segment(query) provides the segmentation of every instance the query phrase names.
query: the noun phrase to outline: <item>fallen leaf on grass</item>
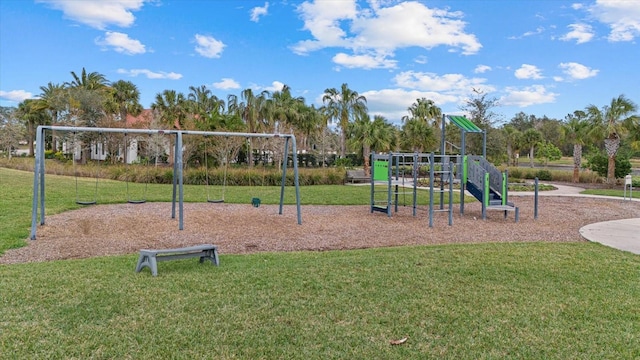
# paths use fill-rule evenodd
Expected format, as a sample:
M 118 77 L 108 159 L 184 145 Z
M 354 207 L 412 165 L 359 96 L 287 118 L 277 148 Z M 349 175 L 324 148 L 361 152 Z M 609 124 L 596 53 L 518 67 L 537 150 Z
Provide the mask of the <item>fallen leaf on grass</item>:
M 408 339 L 408 337 L 403 338 L 398 340 L 391 340 L 390 343 L 392 345 L 400 345 L 405 343 Z

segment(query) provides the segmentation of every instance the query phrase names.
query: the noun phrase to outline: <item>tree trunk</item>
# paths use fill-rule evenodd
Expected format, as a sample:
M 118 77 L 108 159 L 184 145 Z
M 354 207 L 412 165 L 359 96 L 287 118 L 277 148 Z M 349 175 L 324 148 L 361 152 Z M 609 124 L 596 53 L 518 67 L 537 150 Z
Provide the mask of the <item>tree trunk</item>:
M 35 125 L 30 120 L 28 124 L 29 130 L 29 157 L 34 157 L 34 151 L 35 131 Z
M 582 147 L 582 145 L 578 144 L 574 144 L 573 157 L 574 165 L 573 176 L 573 180 L 572 178 L 573 183 L 579 183 L 579 171 L 581 163 Z
M 607 153 L 608 157 L 607 183 L 611 185 L 615 184 L 615 160 L 618 148 L 619 148 L 620 140 L 617 134 L 611 134 L 605 141 L 605 149 Z
M 533 168 L 534 166 L 534 146 L 531 146 L 530 149 L 529 153 L 529 157 L 530 167 Z
M 369 177 L 370 175 L 370 150 L 369 146 L 365 146 L 363 147 L 364 173 L 366 177 Z
M 615 184 L 615 156 L 609 156 L 608 159 L 607 181 L 608 184 L 612 186 Z

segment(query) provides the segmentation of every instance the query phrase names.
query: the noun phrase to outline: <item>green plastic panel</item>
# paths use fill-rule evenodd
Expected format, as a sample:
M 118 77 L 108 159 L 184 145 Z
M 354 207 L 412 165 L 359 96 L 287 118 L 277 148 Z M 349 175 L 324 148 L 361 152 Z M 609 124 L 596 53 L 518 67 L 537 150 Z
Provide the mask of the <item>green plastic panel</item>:
M 453 124 L 454 124 L 458 127 L 468 132 L 482 132 L 482 129 L 481 129 L 467 118 L 463 116 L 447 116 Z
M 375 160 L 374 163 L 374 181 L 387 181 L 389 180 L 388 165 L 388 161 L 382 160 Z

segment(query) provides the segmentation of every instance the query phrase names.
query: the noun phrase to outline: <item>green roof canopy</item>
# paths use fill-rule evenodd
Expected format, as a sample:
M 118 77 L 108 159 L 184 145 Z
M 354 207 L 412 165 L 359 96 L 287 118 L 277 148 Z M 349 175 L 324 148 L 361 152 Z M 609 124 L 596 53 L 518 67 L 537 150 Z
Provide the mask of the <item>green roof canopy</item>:
M 484 131 L 481 129 L 476 125 L 464 116 L 455 116 L 447 115 L 447 118 L 454 124 L 461 129 L 467 132 L 476 133 L 480 133 Z

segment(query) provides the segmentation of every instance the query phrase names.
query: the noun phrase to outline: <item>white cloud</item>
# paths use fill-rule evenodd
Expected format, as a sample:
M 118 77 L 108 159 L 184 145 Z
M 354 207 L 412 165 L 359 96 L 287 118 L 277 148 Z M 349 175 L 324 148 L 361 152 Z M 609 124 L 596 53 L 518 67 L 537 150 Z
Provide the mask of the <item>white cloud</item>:
M 475 67 L 477 68 L 474 69 L 474 73 L 484 73 L 488 71 L 491 71 L 492 69 L 490 66 L 481 64 Z
M 537 30 L 525 32 L 521 35 L 517 36 L 511 36 L 507 38 L 513 40 L 518 39 L 522 39 L 522 38 L 540 34 L 544 32 L 545 29 L 543 27 L 539 27 L 535 29 Z
M 571 8 L 575 10 L 579 10 L 583 8 L 584 6 L 583 4 L 579 3 L 573 3 L 571 6 Z
M 427 57 L 423 55 L 418 55 L 414 60 L 416 63 L 421 64 L 426 64 L 428 62 L 428 58 Z
M 576 44 L 580 44 L 588 42 L 594 37 L 594 33 L 592 27 L 587 24 L 578 23 L 576 24 L 571 24 L 567 26 L 572 29 L 572 30 L 560 38 L 560 40 L 567 41 L 576 40 Z
M 220 82 L 213 83 L 213 86 L 218 89 L 226 90 L 233 89 L 238 89 L 241 87 L 240 84 L 233 79 L 229 78 L 222 78 Z
M 375 55 L 350 55 L 343 53 L 338 53 L 332 58 L 333 62 L 339 65 L 343 66 L 347 68 L 361 68 L 365 69 L 384 68 L 396 68 L 397 61 L 387 59 L 383 56 Z
M 306 1 L 297 7 L 298 12 L 300 13 L 304 23 L 303 29 L 309 31 L 314 39 L 301 41 L 291 48 L 294 52 L 300 54 L 306 54 L 312 51 L 327 47 L 346 47 L 350 43 L 345 39 L 346 33 L 340 26 L 340 20 L 352 20 L 356 18 L 357 14 L 355 0 L 342 0 L 338 2 L 324 1 L 311 2 Z
M 367 91 L 359 94 L 366 97 L 369 113 L 373 115 L 382 115 L 391 122 L 400 123 L 402 117 L 408 114 L 407 108 L 419 98 L 425 98 L 433 100 L 436 105 L 441 107 L 446 104 L 451 103 L 457 104 L 464 98 L 460 96 L 443 94 L 439 92 L 431 91 L 410 90 L 395 88 L 397 89 L 387 89 Z
M 568 76 L 572 80 L 581 80 L 596 76 L 600 70 L 590 68 L 584 65 L 574 62 L 569 62 L 567 63 L 560 63 L 558 67 L 562 70 L 564 74 Z
M 355 0 L 343 0 L 338 2 L 334 1 L 306 1 L 297 8 L 304 23 L 304 29 L 311 33 L 312 39 L 300 41 L 291 48 L 295 53 L 303 55 L 319 49 L 334 47 L 350 50 L 354 53 L 334 57 L 334 60 L 343 61 L 351 60 L 351 65 L 364 68 L 389 67 L 397 49 L 415 47 L 429 49 L 440 46 L 449 47 L 450 51 L 459 51 L 466 55 L 477 53 L 482 46 L 474 35 L 464 31 L 466 24 L 462 19 L 462 13 L 428 7 L 418 2 L 407 1 L 388 6 L 384 6 L 389 2 L 369 1 L 370 8 L 357 8 Z M 371 67 L 371 61 L 363 61 L 367 56 L 376 59 L 377 66 Z
M 500 105 L 511 106 L 525 107 L 533 105 L 551 103 L 555 102 L 557 95 L 556 93 L 548 92 L 544 86 L 540 85 L 535 85 L 523 88 L 507 87 L 505 90 L 508 94 L 499 99 Z
M 96 44 L 105 47 L 111 47 L 117 52 L 127 54 L 129 55 L 142 54 L 146 52 L 145 46 L 139 41 L 131 38 L 126 34 L 118 32 L 113 32 L 107 31 L 103 39 L 101 38 L 96 39 Z
M 611 29 L 608 40 L 612 42 L 625 41 L 633 41 L 636 37 L 640 36 L 640 4 L 635 0 L 597 0 L 595 4 L 589 8 L 591 15 L 601 22 L 608 25 Z
M 250 17 L 251 21 L 258 22 L 261 16 L 268 15 L 268 11 L 269 3 L 267 2 L 266 1 L 264 7 L 254 7 L 250 12 Z
M 0 90 L 0 98 L 6 99 L 6 100 L 19 103 L 27 99 L 33 98 L 33 94 L 24 90 L 20 90 L 4 91 Z
M 455 94 L 458 96 L 464 96 L 474 88 L 490 92 L 495 90 L 492 86 L 485 84 L 486 79 L 482 78 L 467 78 L 461 74 L 449 74 L 439 75 L 432 73 L 426 73 L 410 71 L 406 71 L 395 76 L 393 80 L 397 85 L 404 88 L 415 89 L 422 91 L 444 92 L 450 94 Z
M 134 23 L 135 17 L 132 12 L 140 10 L 144 4 L 144 0 L 111 0 L 107 1 L 97 0 L 35 0 L 38 2 L 49 4 L 52 8 L 63 11 L 65 17 L 83 24 L 102 30 L 111 24 L 120 27 L 129 27 Z
M 118 69 L 117 73 L 127 75 L 132 77 L 136 77 L 139 75 L 143 75 L 150 79 L 164 79 L 177 80 L 182 78 L 182 74 L 177 73 L 173 72 L 154 72 L 150 70 L 146 69 L 132 69 L 128 70 L 124 69 Z
M 265 90 L 270 92 L 281 91 L 285 85 L 285 84 L 279 81 L 273 81 L 271 85 L 272 86 L 261 86 L 253 83 L 249 86 L 253 89 L 257 91 L 265 91 Z
M 197 44 L 195 50 L 199 55 L 209 58 L 220 58 L 223 49 L 226 45 L 222 42 L 210 36 L 195 34 L 195 40 Z
M 539 79 L 543 78 L 541 74 L 541 70 L 535 66 L 533 65 L 527 64 L 523 64 L 520 68 L 516 70 L 514 74 L 516 78 L 521 79 Z

